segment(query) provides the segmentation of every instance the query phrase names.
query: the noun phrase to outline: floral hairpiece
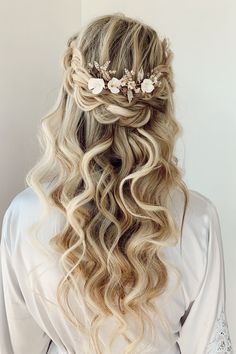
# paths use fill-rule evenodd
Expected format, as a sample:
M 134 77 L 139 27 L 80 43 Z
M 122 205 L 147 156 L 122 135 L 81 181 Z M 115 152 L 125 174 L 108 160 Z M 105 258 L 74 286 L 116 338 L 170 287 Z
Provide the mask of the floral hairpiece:
M 91 90 L 93 94 L 99 94 L 104 88 L 115 94 L 120 92 L 126 96 L 127 96 L 129 103 L 131 102 L 133 98 L 135 93 L 140 93 L 141 91 L 145 93 L 150 93 L 154 90 L 155 86 L 160 87 L 161 85 L 160 77 L 163 73 L 159 71 L 158 72 L 157 67 L 151 70 L 151 75 L 148 73 L 146 78 L 144 78 L 144 74 L 143 67 L 138 71 L 137 78 L 136 82 L 133 77 L 135 73 L 133 70 L 124 69 L 125 74 L 119 79 L 111 75 L 116 73 L 116 70 L 107 70 L 111 60 L 107 60 L 104 65 L 99 65 L 97 61 L 94 61 L 94 64 L 88 62 L 88 71 L 93 75 L 88 81 L 88 86 L 89 90 Z

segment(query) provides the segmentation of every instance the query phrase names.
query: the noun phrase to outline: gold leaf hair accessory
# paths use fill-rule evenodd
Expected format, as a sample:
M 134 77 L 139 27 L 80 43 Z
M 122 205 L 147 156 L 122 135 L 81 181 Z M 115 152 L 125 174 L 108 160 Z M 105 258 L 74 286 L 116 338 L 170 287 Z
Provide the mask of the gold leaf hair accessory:
M 158 71 L 157 67 L 151 70 L 151 74 L 148 73 L 146 78 L 144 78 L 144 74 L 143 67 L 138 71 L 137 78 L 136 82 L 133 77 L 135 73 L 133 70 L 124 69 L 125 73 L 120 79 L 110 75 L 116 74 L 116 70 L 107 70 L 110 63 L 110 59 L 103 64 L 104 65 L 99 65 L 98 61 L 94 61 L 94 63 L 88 63 L 88 70 L 92 77 L 88 81 L 88 86 L 89 90 L 91 90 L 93 94 L 98 94 L 104 89 L 116 94 L 120 92 L 128 98 L 129 103 L 133 100 L 134 94 L 143 92 L 144 93 L 151 93 L 155 88 L 161 86 L 161 82 L 160 78 L 163 72 Z

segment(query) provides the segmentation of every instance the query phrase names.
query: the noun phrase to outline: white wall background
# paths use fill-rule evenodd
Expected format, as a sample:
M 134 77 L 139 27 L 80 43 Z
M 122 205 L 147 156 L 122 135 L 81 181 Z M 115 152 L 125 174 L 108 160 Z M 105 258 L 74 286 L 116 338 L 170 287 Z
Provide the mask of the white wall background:
M 7 1 L 0 1 L 0 46 L 1 50 L 0 63 L 0 157 L 1 164 L 0 183 L 0 212 L 2 216 L 6 206 L 12 197 L 24 187 L 24 178 L 26 173 L 34 163 L 38 152 L 38 145 L 36 141 L 37 127 L 41 118 L 50 109 L 56 98 L 61 79 L 62 71 L 60 60 L 69 36 L 80 27 L 81 9 L 81 3 L 77 0 L 45 1 L 47 0 L 35 1 L 26 0 L 16 1 L 11 0 Z
M 234 275 L 236 242 L 236 208 L 235 204 L 236 190 L 236 169 L 235 165 L 236 143 L 236 123 L 235 94 L 236 73 L 235 69 L 236 55 L 235 43 L 236 27 L 236 2 L 232 0 L 180 0 L 176 2 L 168 0 L 150 0 L 146 2 L 131 0 L 124 2 L 82 0 L 82 4 L 77 0 L 46 1 L 36 2 L 25 0 L 18 2 L 10 0 L 0 4 L 0 46 L 1 50 L 0 81 L 0 111 L 1 127 L 0 131 L 1 187 L 0 210 L 2 215 L 9 201 L 16 193 L 24 188 L 24 176 L 36 159 L 38 152 L 36 133 L 40 119 L 54 103 L 61 78 L 60 60 L 67 38 L 82 25 L 95 16 L 121 11 L 127 15 L 141 19 L 151 25 L 161 34 L 169 37 L 175 54 L 173 65 L 175 73 L 176 90 L 175 97 L 177 117 L 185 130 L 177 146 L 177 153 L 184 166 L 186 182 L 191 189 L 195 189 L 209 197 L 216 204 L 220 217 L 225 258 L 227 305 L 227 314 L 234 348 L 236 348 L 236 284 Z

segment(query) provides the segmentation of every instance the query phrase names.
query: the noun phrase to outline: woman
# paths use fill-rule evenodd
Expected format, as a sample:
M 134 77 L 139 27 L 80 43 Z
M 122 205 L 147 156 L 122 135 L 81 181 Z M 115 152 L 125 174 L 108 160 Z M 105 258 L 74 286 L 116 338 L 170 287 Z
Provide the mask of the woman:
M 1 245 L 2 289 L 1 304 L 2 320 L 1 335 L 1 354 L 86 353 L 145 353 L 178 354 L 233 353 L 226 317 L 224 261 L 219 217 L 215 205 L 205 196 L 187 187 L 183 180 L 182 172 L 173 153 L 180 126 L 175 118 L 173 99 L 174 86 L 171 62 L 173 56 L 166 39 L 161 40 L 155 30 L 139 21 L 118 13 L 96 18 L 69 40 L 63 59 L 64 77 L 56 108 L 42 120 L 40 143 L 44 150 L 42 157 L 26 177 L 27 187 L 12 200 L 4 216 Z

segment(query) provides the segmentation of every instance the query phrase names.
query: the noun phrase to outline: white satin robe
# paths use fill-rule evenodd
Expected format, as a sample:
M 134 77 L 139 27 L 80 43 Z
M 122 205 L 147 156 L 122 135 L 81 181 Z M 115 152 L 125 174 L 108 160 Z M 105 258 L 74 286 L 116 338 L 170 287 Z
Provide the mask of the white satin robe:
M 202 354 L 233 353 L 226 315 L 226 301 L 224 260 L 220 226 L 218 214 L 215 206 L 207 197 L 194 190 L 190 190 L 190 202 L 184 223 L 182 245 L 182 254 L 180 250 L 180 241 L 174 246 L 169 246 L 163 250 L 167 260 L 180 270 L 181 278 L 180 286 L 173 290 L 176 279 L 171 271 L 167 290 L 165 294 L 158 298 L 157 302 L 170 324 L 170 336 L 168 337 L 162 329 L 156 315 L 152 317 L 155 325 L 156 340 L 151 343 L 148 339 L 147 343 L 153 348 L 148 351 L 143 349 L 142 353 L 159 354 Z M 27 227 L 39 217 L 41 207 L 38 198 L 29 186 L 23 190 L 12 199 L 4 215 L 2 227 L 1 248 L 0 309 L 1 314 L 0 335 L 0 354 L 85 354 L 82 338 L 74 329 L 70 323 L 64 319 L 56 304 L 55 295 L 57 283 L 62 276 L 56 253 L 49 258 L 39 249 L 31 244 L 25 236 Z M 64 217 L 56 207 L 52 212 L 49 220 L 40 231 L 40 239 L 46 249 L 50 249 L 47 243 L 50 237 L 60 230 L 64 222 Z M 174 214 L 178 219 L 182 212 L 183 199 L 179 191 L 173 195 L 172 205 Z M 109 330 L 112 326 L 112 320 L 102 330 L 101 338 L 104 342 L 102 354 L 107 354 L 106 340 Z M 114 354 L 122 354 L 123 337 L 116 342 Z M 132 330 L 135 331 L 135 323 L 131 323 Z M 84 320 L 84 315 L 81 311 L 80 320 Z M 80 313 L 78 305 L 75 310 Z

